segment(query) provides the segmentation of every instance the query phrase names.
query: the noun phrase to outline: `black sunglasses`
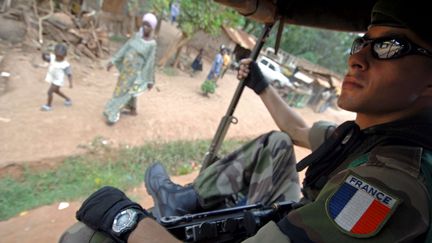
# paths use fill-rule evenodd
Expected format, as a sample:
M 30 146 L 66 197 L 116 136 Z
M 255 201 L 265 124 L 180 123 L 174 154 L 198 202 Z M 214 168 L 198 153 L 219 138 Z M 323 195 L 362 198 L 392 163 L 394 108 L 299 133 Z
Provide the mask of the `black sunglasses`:
M 416 54 L 425 56 L 432 57 L 432 52 L 429 51 L 415 44 L 409 40 L 401 37 L 383 37 L 372 39 L 365 37 L 359 37 L 354 40 L 351 49 L 350 54 L 352 55 L 360 51 L 369 44 L 373 47 L 371 48 L 372 56 L 378 59 L 383 60 L 394 59 L 402 57 L 408 55 Z

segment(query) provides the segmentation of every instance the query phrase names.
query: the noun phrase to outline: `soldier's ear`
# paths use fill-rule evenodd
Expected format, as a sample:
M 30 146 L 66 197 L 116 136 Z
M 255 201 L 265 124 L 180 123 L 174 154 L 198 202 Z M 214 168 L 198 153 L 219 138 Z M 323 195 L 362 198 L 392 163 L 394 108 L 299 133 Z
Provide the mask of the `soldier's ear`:
M 428 83 L 430 84 L 427 84 L 422 94 L 423 96 L 427 96 L 432 97 L 432 83 Z
M 429 76 L 428 74 L 425 78 L 426 83 L 425 81 L 425 87 L 422 93 L 423 96 L 427 96 L 432 97 L 432 72 L 429 72 Z

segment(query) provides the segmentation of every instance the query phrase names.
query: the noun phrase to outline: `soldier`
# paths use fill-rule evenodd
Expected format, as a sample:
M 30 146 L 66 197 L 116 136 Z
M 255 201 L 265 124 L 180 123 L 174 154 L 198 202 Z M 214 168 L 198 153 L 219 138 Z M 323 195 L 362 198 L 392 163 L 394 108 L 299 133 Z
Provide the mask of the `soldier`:
M 155 200 L 155 206 L 160 215 L 183 214 L 225 202 L 231 193 L 245 192 L 247 204 L 259 201 L 266 204 L 277 201 L 290 199 L 298 189 L 294 169 L 295 158 L 292 152 L 292 142 L 313 148 L 325 140 L 313 153 L 297 164 L 297 169 L 308 168 L 302 190 L 304 206 L 292 211 L 279 222 L 269 222 L 245 242 L 358 242 L 432 242 L 428 232 L 431 226 L 432 162 L 432 138 L 430 134 L 432 122 L 432 33 L 428 28 L 431 18 L 425 3 L 415 0 L 410 2 L 383 0 L 376 3 L 372 11 L 371 25 L 365 35 L 354 40 L 348 62 L 348 70 L 343 82 L 341 94 L 338 101 L 340 107 L 357 113 L 355 121 L 348 121 L 333 129 L 331 124 L 317 123 L 309 129 L 301 119 L 281 102 L 273 88 L 266 84 L 255 63 L 250 60 L 243 60 L 237 77 L 241 79 L 246 78 L 247 85 L 259 95 L 284 133 L 274 132 L 265 135 L 246 145 L 240 151 L 214 163 L 200 174 L 192 186 L 184 187 L 173 184 L 164 170 L 157 163 L 147 171 L 147 188 Z M 168 233 L 138 205 L 130 200 L 120 190 L 110 187 L 104 187 L 90 196 L 77 213 L 77 219 L 84 223 L 76 224 L 62 236 L 62 242 L 88 242 L 90 237 L 82 236 L 87 232 L 93 236 L 98 236 L 90 228 L 105 233 L 117 242 L 176 242 L 175 238 Z M 118 224 L 123 215 L 136 215 L 124 224 Z

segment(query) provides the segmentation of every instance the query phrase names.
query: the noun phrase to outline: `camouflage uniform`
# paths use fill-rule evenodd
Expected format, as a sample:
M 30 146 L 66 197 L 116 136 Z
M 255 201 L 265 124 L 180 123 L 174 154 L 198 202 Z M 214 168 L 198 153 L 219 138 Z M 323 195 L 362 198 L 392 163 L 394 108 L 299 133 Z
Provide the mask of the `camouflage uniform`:
M 194 188 L 198 193 L 201 205 L 205 208 L 210 208 L 220 202 L 225 198 L 238 194 L 245 195 L 245 199 L 239 202 L 249 204 L 261 203 L 267 205 L 280 201 L 298 201 L 301 195 L 298 174 L 295 167 L 297 162 L 294 153 L 292 140 L 286 133 L 273 131 L 257 138 L 243 146 L 226 157 L 217 161 L 200 173 L 194 183 Z M 316 123 L 312 126 L 309 139 L 313 149 L 317 148 L 326 138 L 335 127 L 334 123 L 321 121 Z M 230 201 L 226 201 L 228 206 L 233 206 Z
M 432 139 L 426 131 L 430 130 L 432 123 L 432 114 L 430 110 L 417 117 L 366 129 L 361 131 L 365 136 L 360 144 L 350 151 L 351 156 L 342 161 L 335 170 L 330 173 L 327 183 L 315 193 L 313 188 L 305 192 L 312 197 L 306 205 L 289 213 L 287 217 L 278 222 L 271 222 L 262 227 L 255 236 L 244 241 L 249 243 L 275 240 L 275 242 L 301 242 L 362 242 L 366 240 L 376 242 L 425 242 L 426 234 L 430 226 L 431 183 L 427 179 L 430 174 L 430 169 L 423 167 L 432 163 Z M 387 140 L 382 138 L 392 138 Z
M 79 222 L 77 222 L 72 226 L 65 231 L 59 240 L 59 242 L 64 243 L 82 243 L 86 242 L 91 243 L 114 243 L 116 242 L 102 232 L 100 232 L 96 231 L 90 228 L 83 223 Z
M 277 242 L 291 242 L 290 239 L 294 239 L 300 242 L 363 242 L 367 240 L 375 242 L 424 242 L 424 235 L 428 229 L 430 209 L 428 203 L 430 199 L 424 184 L 424 180 L 420 174 L 419 166 L 422 156 L 432 156 L 423 154 L 421 148 L 392 147 L 378 149 L 371 154 L 367 163 L 361 166 L 341 171 L 332 178 L 321 191 L 315 202 L 306 205 L 290 213 L 288 217 L 277 223 L 273 222 L 267 224 L 253 237 L 245 241 L 249 243 L 261 242 L 269 237 L 278 237 Z M 382 216 L 375 219 L 366 213 L 360 214 L 366 218 L 362 226 L 360 221 L 350 222 L 345 218 L 345 222 L 339 222 L 331 213 L 332 202 L 340 198 L 336 195 L 342 192 L 347 180 L 352 175 L 364 184 L 372 185 L 393 198 L 394 203 L 392 207 L 385 208 L 387 212 Z M 355 216 L 358 208 L 353 207 L 345 217 Z M 344 223 L 350 225 L 354 223 L 359 223 L 359 230 L 353 230 L 357 227 L 346 227 Z M 367 224 L 373 225 L 368 220 L 376 220 L 374 227 L 368 229 Z M 364 195 L 363 198 L 367 199 L 369 195 Z M 360 201 L 362 197 L 358 197 L 356 201 Z M 380 216 L 375 210 L 375 215 Z M 395 154 L 395 150 L 401 152 Z M 402 158 L 398 155 L 406 156 Z
M 330 173 L 329 178 L 322 189 L 305 188 L 310 200 L 306 205 L 289 213 L 287 217 L 278 222 L 270 222 L 261 228 L 255 236 L 244 241 L 247 242 L 291 242 L 291 238 L 298 242 L 358 242 L 367 240 L 377 242 L 423 242 L 430 223 L 430 186 L 426 182 L 421 166 L 426 161 L 432 161 L 432 143 L 427 132 L 432 124 L 432 112 L 422 114 L 419 119 L 400 123 L 396 122 L 393 128 L 387 124 L 380 125 L 382 129 L 391 131 L 387 135 L 375 127 L 361 133 L 373 133 L 361 142 L 338 167 Z M 288 175 L 294 175 L 293 171 L 294 155 L 289 137 L 279 132 L 272 132 L 256 139 L 228 157 L 218 161 L 197 178 L 195 186 L 205 201 L 210 202 L 220 193 L 227 195 L 234 192 L 256 192 L 248 188 L 260 188 L 260 182 L 270 187 L 279 184 L 279 178 L 286 182 L 292 180 Z M 98 243 L 107 240 L 101 233 L 95 233 L 79 223 L 63 234 L 61 242 L 91 242 Z M 260 199 L 269 202 L 285 198 L 292 192 L 272 189 L 268 191 L 256 189 L 257 193 L 246 193 L 248 204 Z M 310 139 L 313 148 L 328 136 L 329 124 L 318 123 L 313 126 Z M 415 146 L 385 144 L 385 136 L 402 136 L 404 143 L 414 142 L 425 145 Z M 245 171 L 256 171 L 261 173 L 239 173 L 239 163 L 247 158 L 253 158 L 245 168 Z M 239 184 L 237 177 L 250 180 L 251 187 Z M 271 172 L 283 167 L 282 165 L 288 166 L 281 174 L 278 170 L 277 176 L 271 177 Z M 224 183 L 233 182 L 227 189 L 221 187 Z M 399 126 L 409 129 L 393 129 Z M 217 187 L 211 187 L 212 182 Z M 260 169 L 254 170 L 254 166 Z M 260 178 L 255 180 L 250 178 Z
M 211 207 L 221 202 L 225 202 L 226 198 L 239 193 L 245 195 L 246 203 L 251 204 L 259 202 L 267 205 L 279 201 L 293 200 L 298 201 L 301 195 L 298 174 L 296 171 L 296 161 L 292 141 L 288 135 L 282 132 L 274 131 L 263 135 L 246 144 L 226 157 L 214 163 L 203 171 L 199 175 L 194 183 L 194 187 L 197 191 L 201 202 L 205 207 Z M 64 243 L 71 242 L 83 242 L 100 243 L 111 242 L 104 234 L 96 232 L 87 227 L 83 223 L 78 222 L 64 233 L 61 238 L 60 242 Z M 322 122 L 318 122 L 313 125 L 311 130 L 309 139 L 313 149 L 318 147 L 329 135 L 335 126 L 335 123 Z M 227 206 L 232 206 L 228 201 Z

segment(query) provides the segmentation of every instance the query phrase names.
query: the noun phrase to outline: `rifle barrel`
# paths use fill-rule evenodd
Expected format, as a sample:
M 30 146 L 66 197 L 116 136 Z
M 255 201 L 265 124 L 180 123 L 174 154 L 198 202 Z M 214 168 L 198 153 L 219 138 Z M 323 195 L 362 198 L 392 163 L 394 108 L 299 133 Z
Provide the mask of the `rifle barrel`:
M 233 115 L 233 114 L 241 96 L 245 86 L 244 80 L 240 80 L 232 99 L 230 104 L 225 115 L 221 120 L 212 141 L 208 151 L 206 154 L 202 164 L 201 171 L 209 166 L 216 161 L 218 152 L 228 130 L 230 123 L 237 123 L 237 119 Z M 253 50 L 250 56 L 254 61 L 256 61 L 261 50 L 273 26 L 273 23 L 269 24 L 265 24 L 262 32 L 260 37 Z

